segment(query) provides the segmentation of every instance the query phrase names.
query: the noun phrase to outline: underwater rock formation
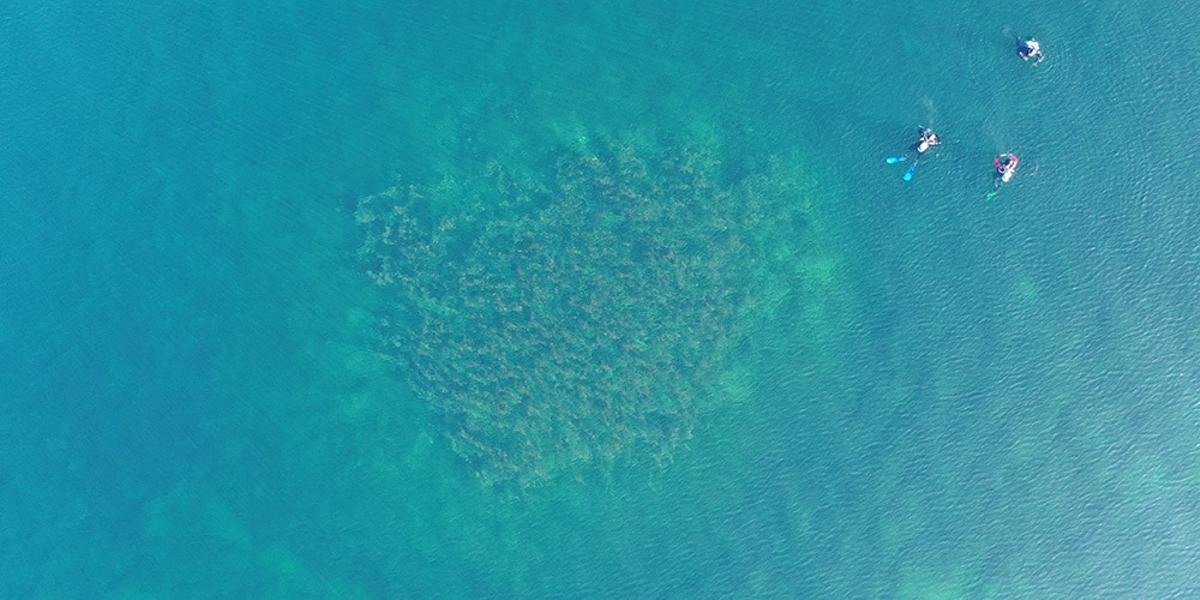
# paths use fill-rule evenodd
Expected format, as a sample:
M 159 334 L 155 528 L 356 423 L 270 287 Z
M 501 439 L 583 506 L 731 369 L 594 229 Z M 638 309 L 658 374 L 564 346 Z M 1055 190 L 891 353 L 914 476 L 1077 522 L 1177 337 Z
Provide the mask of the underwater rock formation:
M 526 485 L 588 463 L 607 464 L 623 455 L 666 462 L 677 445 L 693 433 L 697 400 L 710 390 L 736 321 L 765 262 L 764 230 L 797 225 L 786 216 L 800 211 L 796 190 L 767 176 L 747 176 L 732 185 L 721 185 L 718 164 L 708 153 L 691 149 L 645 157 L 628 146 L 607 145 L 598 153 L 564 155 L 540 178 L 518 178 L 497 163 L 466 185 L 448 181 L 436 186 L 398 186 L 359 200 L 356 216 L 367 236 L 362 251 L 371 278 L 388 289 L 390 306 L 382 319 L 388 354 L 396 358 L 417 395 L 446 420 L 446 437 L 484 482 Z

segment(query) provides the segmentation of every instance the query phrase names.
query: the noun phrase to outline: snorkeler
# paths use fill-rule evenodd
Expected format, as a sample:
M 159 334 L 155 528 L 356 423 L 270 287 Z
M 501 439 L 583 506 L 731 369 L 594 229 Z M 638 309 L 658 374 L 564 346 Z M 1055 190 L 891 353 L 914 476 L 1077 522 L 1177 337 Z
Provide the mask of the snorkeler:
M 1033 60 L 1034 65 L 1040 64 L 1044 60 L 1045 56 L 1041 49 L 1040 44 L 1035 38 L 1028 38 L 1019 44 L 1018 53 L 1025 61 Z
M 994 165 L 996 168 L 997 187 L 1000 183 L 1007 183 L 1013 178 L 1020 161 L 1019 157 L 1012 153 L 1006 153 L 998 156 L 994 159 Z
M 916 150 L 917 157 L 908 166 L 903 175 L 903 181 L 911 181 L 914 175 L 916 167 L 922 155 L 930 149 L 941 144 L 940 138 L 930 129 L 923 127 L 919 127 L 919 138 L 917 142 L 911 145 L 908 150 Z M 888 157 L 885 159 L 888 164 L 896 164 L 908 161 L 907 150 L 904 154 Z
M 924 153 L 931 148 L 941 144 L 940 138 L 930 129 L 923 127 L 919 127 L 919 141 L 913 145 L 919 155 Z
M 998 193 L 1002 185 L 1011 181 L 1014 176 L 1020 161 L 1019 157 L 1012 153 L 1004 153 L 996 157 L 993 162 L 995 169 L 992 189 L 987 195 L 987 200 L 992 200 Z

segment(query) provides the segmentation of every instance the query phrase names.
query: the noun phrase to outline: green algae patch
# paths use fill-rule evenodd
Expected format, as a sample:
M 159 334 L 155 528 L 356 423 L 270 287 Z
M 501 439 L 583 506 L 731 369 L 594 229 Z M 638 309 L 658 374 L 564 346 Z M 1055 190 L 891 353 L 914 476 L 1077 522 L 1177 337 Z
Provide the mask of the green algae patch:
M 387 290 L 388 304 L 381 319 L 387 354 L 396 359 L 417 396 L 445 421 L 443 429 L 453 448 L 486 484 L 529 484 L 591 464 L 603 466 L 625 455 L 663 463 L 694 430 L 699 399 L 721 393 L 724 360 L 748 314 L 775 306 L 786 291 L 768 287 L 773 267 L 803 246 L 808 206 L 794 168 L 780 169 L 776 161 L 727 181 L 711 148 L 683 145 L 676 148 L 590 139 L 587 145 L 570 146 L 539 175 L 527 175 L 495 162 L 473 179 L 462 177 L 452 185 L 399 185 L 359 200 L 356 217 L 367 237 L 362 250 L 369 275 Z

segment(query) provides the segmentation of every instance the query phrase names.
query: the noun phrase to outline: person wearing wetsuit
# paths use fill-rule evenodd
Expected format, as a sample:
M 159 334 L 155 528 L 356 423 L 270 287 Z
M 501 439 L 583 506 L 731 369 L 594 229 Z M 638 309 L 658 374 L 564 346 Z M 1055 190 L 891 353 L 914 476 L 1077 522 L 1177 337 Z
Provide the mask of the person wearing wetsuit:
M 1029 38 L 1023 42 L 1019 50 L 1020 56 L 1027 61 L 1033 59 L 1035 63 L 1039 63 L 1045 58 L 1040 47 L 1040 43 L 1035 38 Z
M 931 130 L 923 127 L 919 129 L 920 140 L 915 146 L 918 154 L 922 154 L 927 151 L 932 147 L 940 145 L 940 140 L 936 134 Z

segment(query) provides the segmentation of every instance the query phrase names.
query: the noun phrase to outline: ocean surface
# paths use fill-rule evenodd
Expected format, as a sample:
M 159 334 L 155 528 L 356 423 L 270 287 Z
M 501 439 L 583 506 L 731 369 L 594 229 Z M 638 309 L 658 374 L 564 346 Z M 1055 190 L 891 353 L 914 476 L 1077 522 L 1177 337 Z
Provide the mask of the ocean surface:
M 595 4 L 492 2 L 228 2 L 106 3 L 15 0 L 0 10 L 0 598 L 343 598 L 674 597 L 695 598 L 1186 598 L 1200 593 L 1200 4 L 1162 0 L 1074 2 L 612 2 Z M 748 299 L 703 386 L 678 398 L 691 423 L 664 460 L 641 460 L 635 448 L 609 461 L 562 461 L 543 478 L 516 485 L 487 485 L 453 446 L 454 421 L 406 370 L 417 350 L 381 344 L 380 317 L 403 300 L 368 276 L 356 203 L 397 184 L 449 191 L 499 167 L 538 180 L 562 157 L 591 156 L 605 139 L 660 156 L 695 145 L 719 163 L 723 182 L 788 176 L 804 226 L 764 229 L 745 260 L 772 267 L 738 295 Z M 918 124 L 936 127 L 946 144 L 921 160 L 911 183 L 883 160 L 912 142 Z M 990 202 L 991 159 L 1010 150 L 1023 158 L 1017 177 Z M 1035 69 L 1015 56 L 1014 36 L 1039 37 L 1049 58 Z M 577 397 L 535 396 L 570 416 Z M 446 212 L 467 201 L 443 192 Z

